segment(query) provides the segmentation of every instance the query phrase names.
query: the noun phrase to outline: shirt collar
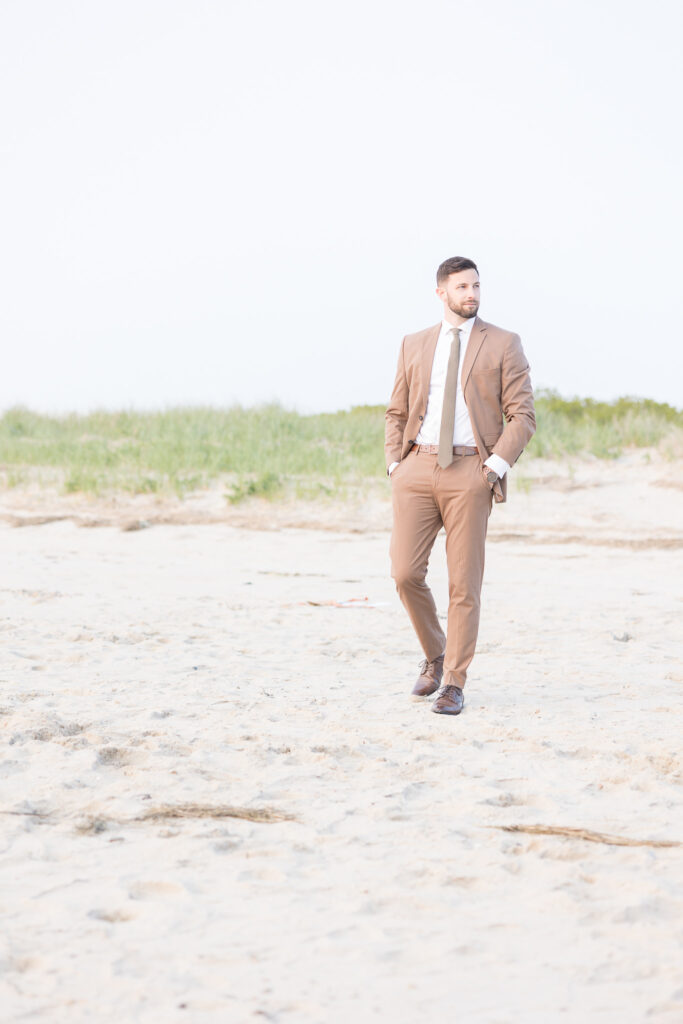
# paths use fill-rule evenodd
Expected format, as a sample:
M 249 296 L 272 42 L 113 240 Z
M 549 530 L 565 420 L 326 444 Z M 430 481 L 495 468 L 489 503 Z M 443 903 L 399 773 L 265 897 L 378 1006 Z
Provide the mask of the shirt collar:
M 461 337 L 461 341 L 468 340 L 474 324 L 476 317 L 472 317 L 467 319 L 464 323 L 460 325 Z M 446 320 L 442 318 L 442 332 L 452 331 L 453 325 Z

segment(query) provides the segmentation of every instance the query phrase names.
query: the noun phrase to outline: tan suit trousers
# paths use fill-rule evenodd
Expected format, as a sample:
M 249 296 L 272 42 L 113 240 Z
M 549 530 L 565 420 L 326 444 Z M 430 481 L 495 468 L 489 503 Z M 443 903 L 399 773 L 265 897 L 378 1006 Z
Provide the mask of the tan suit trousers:
M 467 671 L 475 652 L 480 616 L 480 599 L 485 557 L 485 539 L 494 494 L 485 480 L 480 455 L 456 456 L 445 470 L 437 465 L 437 455 L 412 449 L 392 472 L 393 527 L 391 541 L 392 573 L 400 599 L 407 611 L 426 658 L 431 661 L 445 652 L 443 684 L 465 685 Z M 426 582 L 429 557 L 436 537 L 442 525 L 445 529 L 449 588 L 449 601 L 446 637 L 440 625 L 433 596 Z

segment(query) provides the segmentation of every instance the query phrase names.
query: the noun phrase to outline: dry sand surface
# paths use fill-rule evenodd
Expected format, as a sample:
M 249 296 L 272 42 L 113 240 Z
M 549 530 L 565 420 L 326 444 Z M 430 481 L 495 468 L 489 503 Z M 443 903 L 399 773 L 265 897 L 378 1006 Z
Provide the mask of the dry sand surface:
M 218 490 L 180 503 L 68 500 L 35 492 L 6 492 L 2 500 L 0 609 L 2 697 L 0 1019 L 4 1022 L 277 1022 L 281 1024 L 454 1021 L 463 1024 L 683 1022 L 683 776 L 681 762 L 683 495 L 683 467 L 640 453 L 612 463 L 520 464 L 509 502 L 492 510 L 479 645 L 460 718 L 445 718 L 408 699 L 421 656 L 388 574 L 389 503 L 227 507 Z M 430 576 L 445 614 L 445 565 L 439 538 Z

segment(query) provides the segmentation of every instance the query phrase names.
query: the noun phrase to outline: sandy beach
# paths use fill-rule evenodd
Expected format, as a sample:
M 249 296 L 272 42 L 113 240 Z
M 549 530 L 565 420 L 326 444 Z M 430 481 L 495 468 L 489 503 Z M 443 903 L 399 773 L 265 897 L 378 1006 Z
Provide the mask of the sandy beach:
M 641 451 L 610 462 L 576 459 L 569 465 L 519 460 L 508 503 L 491 512 L 479 647 L 467 682 L 465 711 L 456 720 L 431 714 L 428 703 L 408 699 L 422 657 L 389 575 L 390 504 L 378 494 L 371 502 L 227 506 L 220 487 L 177 502 L 143 498 L 90 499 L 24 490 L 5 490 L 0 501 L 2 678 L 0 1015 L 3 1021 L 88 1022 L 276 1022 L 280 1024 L 453 1021 L 463 1024 L 683 1022 L 683 774 L 681 760 L 683 661 L 683 466 Z M 441 611 L 447 609 L 443 534 L 435 547 L 430 576 Z

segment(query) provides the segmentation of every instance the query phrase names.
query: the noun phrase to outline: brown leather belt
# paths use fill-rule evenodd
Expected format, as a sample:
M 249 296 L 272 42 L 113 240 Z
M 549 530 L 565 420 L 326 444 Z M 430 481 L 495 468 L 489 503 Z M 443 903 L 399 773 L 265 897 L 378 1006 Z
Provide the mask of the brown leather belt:
M 478 454 L 478 450 L 476 447 L 466 446 L 453 446 L 453 455 L 463 455 L 465 456 Z M 435 445 L 413 444 L 410 450 L 412 451 L 416 450 L 428 454 L 438 454 L 439 446 Z

